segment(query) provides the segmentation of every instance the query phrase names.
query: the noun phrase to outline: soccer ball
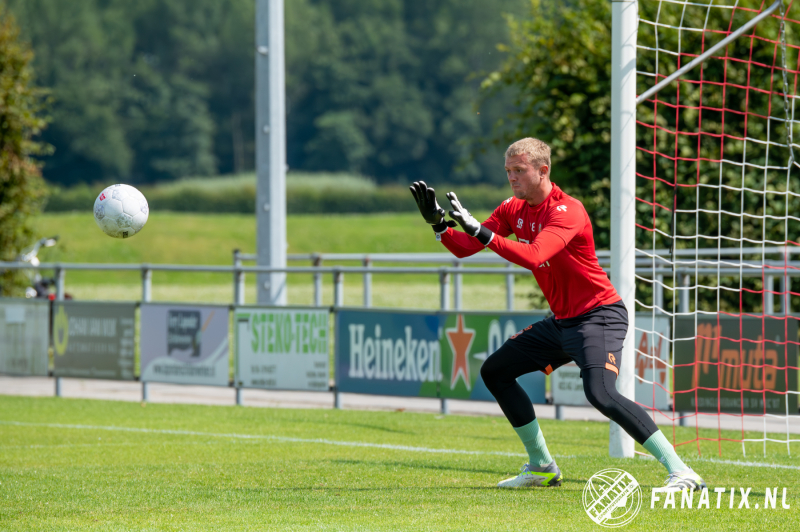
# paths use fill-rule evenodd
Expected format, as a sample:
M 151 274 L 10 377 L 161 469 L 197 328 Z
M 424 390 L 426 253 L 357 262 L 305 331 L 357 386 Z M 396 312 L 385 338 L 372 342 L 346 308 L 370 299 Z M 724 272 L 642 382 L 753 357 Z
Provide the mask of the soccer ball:
M 104 233 L 115 238 L 127 238 L 139 232 L 144 226 L 148 218 L 149 210 L 147 202 L 143 194 L 133 187 L 125 184 L 115 184 L 104 189 L 99 195 L 94 204 L 94 213 L 95 221 Z

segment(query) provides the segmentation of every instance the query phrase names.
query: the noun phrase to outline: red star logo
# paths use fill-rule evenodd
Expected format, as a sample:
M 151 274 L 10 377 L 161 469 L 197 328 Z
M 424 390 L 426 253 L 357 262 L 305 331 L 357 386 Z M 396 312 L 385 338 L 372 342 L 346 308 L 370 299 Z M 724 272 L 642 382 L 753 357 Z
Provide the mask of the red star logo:
M 457 320 L 456 327 L 445 330 L 446 335 L 453 354 L 453 361 L 451 381 L 451 391 L 455 386 L 460 373 L 468 390 L 471 390 L 471 382 L 469 372 L 469 365 L 468 356 L 475 333 L 475 329 L 464 329 L 463 315 L 457 315 Z

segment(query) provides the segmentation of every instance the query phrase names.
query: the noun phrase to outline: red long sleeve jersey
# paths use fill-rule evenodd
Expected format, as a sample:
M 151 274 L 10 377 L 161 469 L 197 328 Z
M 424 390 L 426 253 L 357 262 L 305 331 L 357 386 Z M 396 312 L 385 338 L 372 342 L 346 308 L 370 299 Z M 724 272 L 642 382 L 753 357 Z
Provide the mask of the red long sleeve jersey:
M 569 318 L 581 315 L 598 306 L 616 302 L 621 299 L 598 263 L 590 218 L 581 202 L 565 193 L 554 184 L 551 192 L 542 204 L 531 207 L 526 201 L 512 197 L 504 201 L 483 224 L 496 234 L 487 247 L 510 262 L 531 270 L 557 319 Z M 472 255 L 485 247 L 476 238 L 450 228 L 440 236 L 442 243 L 458 258 Z M 504 238 L 514 233 L 519 241 Z

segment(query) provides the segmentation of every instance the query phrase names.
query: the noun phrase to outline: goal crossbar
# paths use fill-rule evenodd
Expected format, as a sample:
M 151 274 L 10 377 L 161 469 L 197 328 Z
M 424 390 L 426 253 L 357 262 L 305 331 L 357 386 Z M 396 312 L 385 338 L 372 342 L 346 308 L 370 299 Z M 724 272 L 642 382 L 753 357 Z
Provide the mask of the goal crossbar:
M 673 81 L 691 70 L 702 63 L 715 53 L 726 46 L 752 28 L 762 20 L 770 15 L 781 6 L 783 0 L 775 0 L 775 2 L 755 17 L 715 45 L 683 67 L 679 69 L 669 76 L 645 92 L 636 99 L 636 104 L 641 104 Z

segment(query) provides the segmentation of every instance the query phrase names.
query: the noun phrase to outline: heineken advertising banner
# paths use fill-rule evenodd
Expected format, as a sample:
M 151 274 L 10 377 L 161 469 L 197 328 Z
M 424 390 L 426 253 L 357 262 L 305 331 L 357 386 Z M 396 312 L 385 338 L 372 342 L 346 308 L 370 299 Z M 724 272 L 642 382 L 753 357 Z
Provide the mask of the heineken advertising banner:
M 438 397 L 438 384 L 442 378 L 439 336 L 442 324 L 440 317 L 435 313 L 340 310 L 336 312 L 336 381 L 338 390 L 344 392 L 402 396 Z
M 46 376 L 48 372 L 48 356 L 50 301 L 38 299 L 0 299 L 0 374 L 28 376 Z
M 291 390 L 329 390 L 329 311 L 325 309 L 285 309 L 237 307 L 235 311 L 236 382 L 242 387 Z
M 53 303 L 53 326 L 54 372 L 55 376 L 130 380 L 134 380 L 134 347 L 135 303 L 102 303 L 66 301 Z
M 669 368 L 669 317 L 654 317 L 648 313 L 637 313 L 637 329 L 634 336 L 636 349 L 635 354 L 635 401 L 650 408 L 654 407 L 662 410 L 669 410 L 670 375 Z M 551 375 L 551 388 L 554 404 L 572 406 L 591 406 L 585 395 L 579 367 L 571 362 L 555 370 Z M 648 332 L 638 329 L 650 329 Z
M 480 377 L 480 368 L 484 360 L 502 345 L 507 338 L 532 322 L 542 319 L 544 315 L 501 313 L 430 313 L 395 311 L 342 310 L 336 313 L 336 372 L 338 389 L 343 392 L 422 397 L 438 397 L 494 401 Z M 537 372 L 521 377 L 519 381 L 534 403 L 544 403 L 544 375 Z
M 140 347 L 141 381 L 146 382 L 160 382 L 227 386 L 229 382 L 229 308 L 225 306 L 183 306 L 156 304 L 143 304 L 140 308 Z
M 704 317 L 681 317 L 676 318 L 675 347 L 675 409 L 681 411 L 766 413 L 786 414 L 788 401 L 788 412 L 797 413 L 797 394 L 785 392 L 798 390 L 797 369 L 786 369 L 798 367 L 797 341 L 798 337 L 797 320 L 774 317 L 758 318 L 725 316 Z

